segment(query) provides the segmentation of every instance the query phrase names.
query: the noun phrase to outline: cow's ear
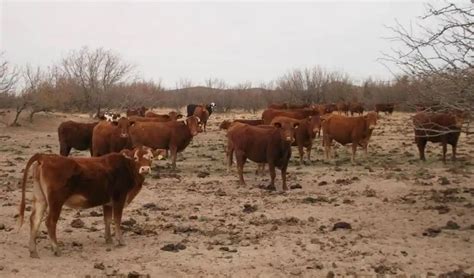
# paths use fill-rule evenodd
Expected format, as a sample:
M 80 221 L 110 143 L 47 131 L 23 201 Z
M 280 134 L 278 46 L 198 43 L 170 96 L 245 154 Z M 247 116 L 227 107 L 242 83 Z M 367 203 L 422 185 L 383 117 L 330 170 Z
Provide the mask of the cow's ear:
M 131 153 L 130 155 L 130 150 L 126 149 L 125 149 L 120 152 L 124 157 L 125 157 L 129 159 L 133 159 Z
M 300 124 L 298 123 L 294 123 L 293 126 L 296 130 L 298 128 Z
M 182 114 L 178 114 L 177 117 L 177 119 L 179 119 L 183 118 L 183 115 Z
M 134 124 L 137 122 L 133 121 L 129 121 L 130 126 L 136 125 Z
M 282 126 L 282 124 L 278 122 L 275 122 L 273 125 L 278 128 L 281 128 Z

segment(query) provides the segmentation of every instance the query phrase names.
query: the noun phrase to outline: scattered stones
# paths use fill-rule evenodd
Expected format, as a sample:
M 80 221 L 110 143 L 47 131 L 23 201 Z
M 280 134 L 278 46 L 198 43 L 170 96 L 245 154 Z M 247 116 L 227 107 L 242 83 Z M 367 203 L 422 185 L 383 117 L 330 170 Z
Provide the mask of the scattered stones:
M 96 211 L 91 211 L 90 214 L 90 216 L 94 217 L 98 217 L 103 216 L 103 214 Z
M 105 268 L 104 264 L 102 262 L 100 263 L 95 263 L 94 266 L 95 269 L 104 270 Z
M 230 249 L 230 248 L 226 246 L 223 246 L 219 248 L 219 250 L 233 253 L 237 252 L 237 249 Z
M 186 249 L 186 246 L 184 244 L 180 243 L 175 243 L 177 244 L 169 243 L 171 244 L 167 244 L 162 247 L 161 250 L 171 252 L 178 252 L 178 251 Z
M 422 234 L 424 236 L 432 237 L 436 237 L 441 231 L 441 229 L 437 228 L 429 228 L 425 230 Z
M 127 226 L 132 226 L 136 224 L 137 223 L 135 219 L 131 218 L 127 220 L 121 222 L 122 225 Z
M 464 272 L 463 270 L 459 269 L 460 270 L 456 270 L 445 273 L 439 275 L 438 278 L 474 278 L 474 274 L 469 274 Z
M 438 182 L 442 185 L 446 185 L 450 184 L 450 181 L 445 177 L 440 177 L 438 180 Z
M 252 213 L 256 211 L 257 211 L 258 208 L 257 205 L 245 204 L 244 203 L 244 207 L 243 212 L 246 213 Z
M 328 184 L 328 182 L 326 181 L 320 181 L 318 184 L 318 186 L 324 186 Z
M 85 224 L 81 219 L 74 219 L 71 223 L 71 227 L 76 228 L 83 228 Z
M 326 276 L 328 278 L 334 278 L 335 276 L 334 272 L 333 271 L 329 271 Z
M 208 177 L 210 174 L 209 172 L 203 171 L 201 172 L 199 172 L 197 176 L 197 177 L 202 178 Z
M 335 223 L 332 229 L 332 231 L 334 231 L 338 229 L 352 229 L 351 224 L 350 224 L 346 222 L 339 222 Z
M 0 230 L 4 230 L 5 229 L 5 225 L 4 224 L 0 224 Z
M 444 228 L 445 229 L 456 230 L 460 228 L 460 227 L 456 222 L 449 220 Z

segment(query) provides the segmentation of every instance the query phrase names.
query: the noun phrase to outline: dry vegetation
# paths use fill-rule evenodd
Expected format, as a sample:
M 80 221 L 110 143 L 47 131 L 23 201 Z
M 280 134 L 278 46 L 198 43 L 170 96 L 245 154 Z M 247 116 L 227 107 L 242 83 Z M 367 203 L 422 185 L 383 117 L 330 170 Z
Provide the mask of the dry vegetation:
M 35 152 L 58 153 L 56 126 L 68 119 L 87 121 L 89 116 L 52 113 L 39 113 L 34 125 L 21 118 L 22 127 L 0 129 L 0 167 L 0 204 L 0 243 L 1 247 L 0 276 L 30 277 L 75 275 L 80 276 L 88 275 L 137 274 L 156 276 L 206 276 L 323 277 L 327 275 L 400 274 L 425 276 L 447 273 L 474 273 L 472 259 L 474 186 L 472 182 L 474 147 L 473 138 L 462 135 L 459 146 L 459 161 L 444 164 L 440 161 L 441 147 L 428 144 L 427 162 L 419 162 L 413 139 L 413 131 L 409 125 L 410 114 L 397 112 L 382 119 L 374 132 L 367 161 L 359 154 L 357 165 L 351 166 L 349 152 L 343 147 L 337 148 L 337 158 L 329 163 L 322 160 L 322 149 L 317 138 L 312 165 L 299 165 L 295 150 L 289 168 L 289 185 L 293 189 L 283 194 L 259 189 L 269 182 L 268 174 L 262 177 L 254 174 L 256 164 L 249 162 L 244 171 L 249 186 L 238 187 L 236 172 L 227 173 L 224 158 L 225 134 L 217 128 L 222 120 L 236 117 L 254 118 L 251 114 L 240 113 L 212 114 L 208 132 L 198 135 L 178 160 L 178 171 L 171 171 L 169 161 L 155 162 L 152 175 L 148 177 L 142 191 L 126 210 L 124 224 L 126 246 L 121 248 L 106 245 L 103 237 L 104 229 L 101 209 L 79 210 L 65 208 L 58 224 L 58 235 L 63 251 L 62 257 L 53 257 L 43 224 L 39 242 L 40 261 L 31 259 L 28 252 L 29 226 L 25 225 L 20 232 L 16 232 L 17 205 L 20 199 L 19 182 L 25 161 Z M 87 152 L 74 152 L 74 156 L 88 156 Z M 31 179 L 26 197 L 31 196 Z

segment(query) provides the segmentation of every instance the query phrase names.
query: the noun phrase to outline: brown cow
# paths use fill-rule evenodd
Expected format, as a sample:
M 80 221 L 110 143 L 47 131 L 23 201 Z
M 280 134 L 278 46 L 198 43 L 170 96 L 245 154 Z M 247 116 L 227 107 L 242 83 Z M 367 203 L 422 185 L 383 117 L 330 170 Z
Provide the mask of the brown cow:
M 68 156 L 72 148 L 83 151 L 85 150 L 89 150 L 92 156 L 92 135 L 94 127 L 98 124 L 98 122 L 90 123 L 80 123 L 72 121 L 67 121 L 60 124 L 58 128 L 58 136 L 60 147 L 60 154 L 63 156 Z
M 173 111 L 172 111 L 167 114 L 158 114 L 151 111 L 147 111 L 145 114 L 145 117 L 147 117 L 159 119 L 163 122 L 170 121 L 175 121 L 183 117 L 183 115 L 177 112 Z
M 141 107 L 133 109 L 131 108 L 127 109 L 126 114 L 127 117 L 134 116 L 138 116 L 145 117 L 145 114 L 147 110 L 147 108 L 143 106 L 141 106 Z
M 379 112 L 384 112 L 386 115 L 389 114 L 391 115 L 393 113 L 395 104 L 391 103 L 379 103 L 375 104 L 375 111 L 378 115 Z
M 238 122 L 247 124 L 255 126 L 258 125 L 262 125 L 263 123 L 263 121 L 258 119 L 236 119 L 232 121 L 228 120 L 224 120 L 219 126 L 220 130 L 221 129 L 227 130 L 232 124 L 233 123 Z
M 331 112 L 337 111 L 337 105 L 333 103 L 328 103 L 330 104 L 326 104 L 324 105 L 325 109 L 325 113 L 330 114 L 328 113 L 333 113 Z
M 338 104 L 337 102 L 337 110 L 339 113 L 340 114 L 344 113 L 347 116 L 349 113 L 349 106 L 351 106 L 347 103 L 343 102 L 339 102 Z
M 123 149 L 132 147 L 130 138 L 129 137 L 129 128 L 135 124 L 135 122 L 122 117 L 116 122 L 111 123 L 104 121 L 99 122 L 93 129 L 92 142 L 92 156 L 101 156 L 113 152 L 118 152 Z
M 377 114 L 374 112 L 369 112 L 366 116 L 348 117 L 340 115 L 332 115 L 322 122 L 323 138 L 323 145 L 325 148 L 325 156 L 328 160 L 330 152 L 332 140 L 344 145 L 352 143 L 352 151 L 351 162 L 354 163 L 356 150 L 358 145 L 362 146 L 367 154 L 367 151 L 369 140 L 377 122 Z
M 353 113 L 358 113 L 359 115 L 363 115 L 364 109 L 363 105 L 362 104 L 357 102 L 354 102 L 349 105 L 349 110 L 352 116 L 355 114 Z
M 34 186 L 33 191 L 33 208 L 30 218 L 31 228 L 29 245 L 30 257 L 39 258 L 36 246 L 36 238 L 44 213 L 47 207 L 46 225 L 55 256 L 60 256 L 60 250 L 57 243 L 56 232 L 56 227 L 63 205 L 73 208 L 90 208 L 98 206 L 103 206 L 105 229 L 105 238 L 107 243 L 112 243 L 110 227 L 113 216 L 115 224 L 115 235 L 118 245 L 124 244 L 120 227 L 122 216 L 123 208 L 129 204 L 140 191 L 144 180 L 143 174 L 150 170 L 151 158 L 149 149 L 139 148 L 133 154 L 134 159 L 130 159 L 119 153 L 113 153 L 101 157 L 83 158 L 73 158 L 50 154 L 35 154 L 29 160 L 24 171 L 22 183 L 22 194 L 19 213 L 20 228 L 24 221 L 25 199 L 25 190 L 29 169 L 33 165 Z
M 300 120 L 296 120 L 291 118 L 281 116 L 277 117 L 272 120 L 272 125 L 279 122 L 281 123 L 286 122 L 294 124 L 296 123 L 299 125 L 297 129 L 295 129 L 295 140 L 292 144 L 292 146 L 297 146 L 299 152 L 300 164 L 304 164 L 304 152 L 303 148 L 306 148 L 308 162 L 311 162 L 311 151 L 314 139 L 319 132 L 321 125 L 321 121 L 319 115 L 317 115 L 304 119 Z
M 285 103 L 279 104 L 275 103 L 277 104 L 271 104 L 266 108 L 273 109 L 298 109 L 309 108 L 310 106 L 310 104 L 291 104 Z
M 210 114 L 206 107 L 202 105 L 198 105 L 195 109 L 193 115 L 199 118 L 204 128 L 204 132 L 206 132 L 207 121 L 208 121 Z
M 138 122 L 130 128 L 130 136 L 133 145 L 143 145 L 155 149 L 164 149 L 170 151 L 172 160 L 172 167 L 176 169 L 176 161 L 177 153 L 183 151 L 189 144 L 194 136 L 195 136 L 202 131 L 200 120 L 197 116 L 192 116 L 183 121 L 159 122 Z
M 233 124 L 229 129 L 227 133 L 228 143 L 228 164 L 232 165 L 232 151 L 235 151 L 239 176 L 239 183 L 245 185 L 243 177 L 243 168 L 247 158 L 258 163 L 268 163 L 270 172 L 271 180 L 270 189 L 274 189 L 275 173 L 275 167 L 280 167 L 283 184 L 282 189 L 287 191 L 286 176 L 286 172 L 289 160 L 291 156 L 291 145 L 294 140 L 294 136 L 295 128 L 298 128 L 298 124 L 292 124 L 287 122 L 281 123 L 276 122 L 272 128 L 261 126 L 251 126 L 246 124 L 238 123 Z
M 447 143 L 452 146 L 452 160 L 456 160 L 456 151 L 457 145 L 465 115 L 461 113 L 431 113 L 421 112 L 416 114 L 413 118 L 415 137 L 415 141 L 419 150 L 420 160 L 426 160 L 424 151 L 428 141 L 442 144 L 443 150 L 442 156 L 443 162 L 446 162 Z
M 283 110 L 271 109 L 267 109 L 263 111 L 262 116 L 263 123 L 267 125 L 270 124 L 273 119 L 278 116 L 282 116 L 295 119 L 304 119 L 310 116 L 319 115 L 319 113 L 317 109 L 311 108 L 307 108 L 305 109 Z

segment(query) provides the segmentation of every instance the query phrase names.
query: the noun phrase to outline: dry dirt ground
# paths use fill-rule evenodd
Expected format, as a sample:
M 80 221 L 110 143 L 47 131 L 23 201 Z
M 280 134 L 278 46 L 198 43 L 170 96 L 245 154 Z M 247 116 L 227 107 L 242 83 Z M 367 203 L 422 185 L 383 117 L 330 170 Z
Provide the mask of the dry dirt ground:
M 460 139 L 458 161 L 444 164 L 440 161 L 441 146 L 428 144 L 426 162 L 419 162 L 408 113 L 396 113 L 380 120 L 372 138 L 367 160 L 359 151 L 357 165 L 351 165 L 349 151 L 343 147 L 336 148 L 337 157 L 329 162 L 323 162 L 320 139 L 316 138 L 311 165 L 298 165 L 298 153 L 294 150 L 288 173 L 289 184 L 293 189 L 284 194 L 266 191 L 260 187 L 269 183 L 268 173 L 264 176 L 255 176 L 256 164 L 249 162 L 244 169 L 247 186 L 238 186 L 236 170 L 227 174 L 224 158 L 225 133 L 218 130 L 218 123 L 225 119 L 239 117 L 254 118 L 258 115 L 240 114 L 212 114 L 207 133 L 198 134 L 179 158 L 177 172 L 169 170 L 169 161 L 155 162 L 154 173 L 147 178 L 142 191 L 124 213 L 125 248 L 105 245 L 102 209 L 78 210 L 64 208 L 58 226 L 58 237 L 62 246 L 62 257 L 53 257 L 44 224 L 41 228 L 38 250 L 41 259 L 30 259 L 28 249 L 29 221 L 17 232 L 16 220 L 20 195 L 19 182 L 25 163 L 33 153 L 58 153 L 56 129 L 60 122 L 69 119 L 89 121 L 86 115 L 39 114 L 33 124 L 23 123 L 22 127 L 12 128 L 0 127 L 0 277 L 61 277 L 108 276 L 195 277 L 219 276 L 230 277 L 321 277 L 344 276 L 372 277 L 385 274 L 395 277 L 427 277 L 448 273 L 474 273 L 474 188 L 473 175 L 474 139 L 463 134 Z M 347 222 L 352 228 L 345 227 L 334 229 L 337 222 Z M 32 180 L 27 185 L 27 198 L 30 203 Z M 71 155 L 88 155 L 88 152 L 75 152 Z M 277 174 L 277 187 L 282 184 Z

